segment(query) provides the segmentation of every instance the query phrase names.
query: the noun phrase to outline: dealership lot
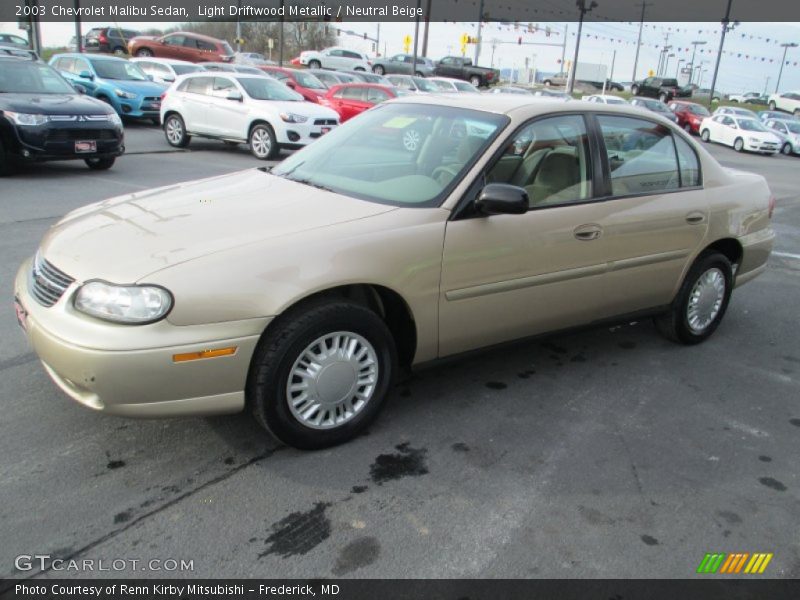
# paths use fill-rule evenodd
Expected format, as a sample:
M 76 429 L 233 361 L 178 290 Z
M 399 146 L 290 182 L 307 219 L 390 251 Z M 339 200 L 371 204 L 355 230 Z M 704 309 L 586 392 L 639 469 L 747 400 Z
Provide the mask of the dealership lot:
M 19 333 L 10 305 L 11 279 L 22 260 L 33 253 L 45 229 L 68 210 L 110 196 L 261 165 L 242 147 L 226 150 L 220 143 L 194 140 L 187 152 L 170 149 L 157 128 L 134 124 L 126 128 L 128 153 L 108 172 L 92 173 L 81 163 L 31 167 L 3 182 L 0 197 L 0 271 L 9 309 L 0 313 L 0 392 L 5 412 L 0 424 L 0 529 L 6 542 L 0 549 L 0 575 L 31 576 L 13 569 L 16 555 L 45 553 L 59 558 L 192 560 L 195 576 L 394 577 L 684 577 L 692 575 L 706 552 L 774 552 L 768 576 L 800 577 L 796 523 L 800 520 L 800 484 L 796 469 L 800 436 L 800 331 L 795 300 L 800 290 L 800 196 L 796 184 L 800 158 L 740 155 L 723 146 L 708 147 L 724 164 L 765 174 L 778 200 L 776 254 L 764 276 L 735 292 L 726 320 L 712 339 L 698 347 L 681 347 L 662 340 L 649 322 L 607 327 L 525 342 L 428 368 L 396 387 L 386 411 L 365 436 L 335 449 L 310 454 L 276 446 L 246 415 L 209 419 L 132 421 L 94 414 L 72 403 L 51 383 Z M 126 575 L 161 576 L 180 573 L 127 570 Z M 77 575 L 49 570 L 44 576 Z

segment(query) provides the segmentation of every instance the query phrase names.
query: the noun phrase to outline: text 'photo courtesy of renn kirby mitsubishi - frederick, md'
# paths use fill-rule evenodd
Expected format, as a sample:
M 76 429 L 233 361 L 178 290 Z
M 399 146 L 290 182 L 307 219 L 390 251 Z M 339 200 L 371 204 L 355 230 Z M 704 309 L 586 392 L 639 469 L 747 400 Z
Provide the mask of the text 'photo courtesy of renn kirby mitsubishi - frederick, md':
M 0 274 L 6 309 L 0 315 L 0 598 L 288 599 L 529 600 L 533 598 L 786 599 L 800 596 L 800 65 L 800 5 L 784 0 L 403 0 L 169 0 L 4 0 L 0 6 Z

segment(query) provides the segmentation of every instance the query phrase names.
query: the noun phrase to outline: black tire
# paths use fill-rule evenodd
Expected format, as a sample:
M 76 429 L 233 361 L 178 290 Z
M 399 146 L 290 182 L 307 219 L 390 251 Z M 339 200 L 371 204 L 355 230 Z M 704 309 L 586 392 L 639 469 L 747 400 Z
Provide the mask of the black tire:
M 776 105 L 775 101 L 770 101 L 768 105 L 769 109 L 769 110 L 774 111 L 776 110 Z
M 544 82 L 543 82 L 545 87 L 549 87 L 553 84 L 552 83 L 548 78 L 548 80 L 544 80 Z
M 321 67 L 321 62 L 318 60 L 314 59 L 309 61 L 308 66 L 311 69 L 320 69 Z
M 659 99 L 662 103 L 666 103 L 668 99 L 668 95 L 664 93 L 662 93 L 659 95 Z
M 163 127 L 168 144 L 174 147 L 181 148 L 185 148 L 190 143 L 191 139 L 186 130 L 185 123 L 179 114 L 174 113 L 167 116 Z
M 634 96 L 638 96 L 639 94 L 639 86 L 637 85 L 633 85 L 631 88 L 631 94 Z
M 6 152 L 4 144 L 2 139 L 0 139 L 0 177 L 11 175 L 14 171 L 14 164 L 12 163 L 11 156 Z
M 147 48 L 141 48 L 136 51 L 135 55 L 138 57 L 152 57 L 154 56 L 153 51 Z
M 687 122 L 684 126 L 684 130 L 690 135 L 694 134 L 693 133 L 693 131 L 691 125 L 688 123 Z
M 127 55 L 127 51 L 124 47 L 120 46 L 117 46 L 113 48 L 112 53 L 113 55 L 122 57 Z
M 258 345 L 251 364 L 246 390 L 248 404 L 258 422 L 282 442 L 297 448 L 310 450 L 330 447 L 347 441 L 361 433 L 377 415 L 384 404 L 396 369 L 396 351 L 393 338 L 385 323 L 376 313 L 361 305 L 345 301 L 322 298 L 300 305 L 277 318 Z M 371 343 L 377 357 L 378 375 L 373 394 L 360 411 L 339 426 L 323 429 L 316 429 L 304 424 L 292 414 L 287 396 L 287 390 L 293 366 L 306 348 L 321 337 L 333 332 L 353 332 Z
M 792 147 L 791 143 L 786 142 L 784 145 L 781 149 L 781 153 L 789 157 L 792 153 Z
M 381 65 L 377 65 L 373 67 L 373 73 L 377 74 L 378 75 L 383 75 L 385 74 L 385 70 L 383 66 Z
M 99 157 L 97 158 L 89 158 L 85 159 L 86 165 L 92 170 L 108 170 L 114 165 L 115 161 L 115 157 Z
M 740 152 L 740 153 L 744 151 L 744 143 L 742 138 L 736 138 L 734 142 L 733 147 L 736 152 Z
M 272 160 L 277 156 L 280 150 L 276 138 L 275 134 L 271 126 L 265 123 L 258 123 L 251 128 L 248 138 L 248 142 L 250 146 L 251 153 L 260 160 Z
M 710 140 L 710 132 L 708 129 L 704 129 L 701 133 L 701 140 L 704 142 L 708 143 Z
M 668 312 L 655 318 L 655 324 L 659 332 L 666 338 L 679 343 L 690 345 L 701 343 L 710 337 L 718 327 L 726 311 L 731 295 L 733 284 L 732 266 L 728 258 L 718 252 L 711 250 L 707 250 L 700 254 L 690 269 L 679 291 Z M 721 304 L 716 315 L 708 325 L 699 331 L 690 326 L 687 314 L 690 297 L 695 286 L 701 276 L 716 268 L 724 276 L 725 289 Z
M 476 75 L 470 76 L 469 83 L 478 89 L 481 86 L 482 82 L 480 76 Z

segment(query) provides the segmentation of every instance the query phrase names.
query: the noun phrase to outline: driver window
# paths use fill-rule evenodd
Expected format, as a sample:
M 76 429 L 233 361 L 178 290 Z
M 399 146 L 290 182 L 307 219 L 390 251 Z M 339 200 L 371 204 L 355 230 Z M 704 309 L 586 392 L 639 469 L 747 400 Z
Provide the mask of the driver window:
M 525 188 L 529 195 L 531 208 L 578 202 L 589 199 L 592 193 L 591 168 L 587 133 L 583 117 L 575 114 L 541 119 L 525 127 L 513 136 L 499 159 L 486 174 L 487 182 L 505 183 Z

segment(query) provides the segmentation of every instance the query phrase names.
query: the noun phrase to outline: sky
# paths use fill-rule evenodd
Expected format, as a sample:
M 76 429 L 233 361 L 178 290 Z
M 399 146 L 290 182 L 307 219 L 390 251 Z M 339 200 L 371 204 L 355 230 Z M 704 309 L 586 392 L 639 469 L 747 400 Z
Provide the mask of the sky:
M 752 91 L 774 93 L 783 54 L 782 42 L 800 42 L 800 23 L 743 23 L 727 35 L 716 88 L 728 93 Z M 541 23 L 537 33 L 529 33 L 525 22 L 516 29 L 513 24 L 489 23 L 482 32 L 483 43 L 479 61 L 481 65 L 515 69 L 524 67 L 526 57 L 530 66 L 547 73 L 562 70 L 558 62 L 562 55 L 563 31 L 567 28 L 566 59 L 572 59 L 575 47 L 577 23 Z M 641 79 L 657 69 L 661 50 L 665 44 L 672 46 L 667 75 L 675 76 L 679 60 L 691 61 L 692 41 L 705 41 L 706 45 L 699 45 L 694 65 L 702 65 L 701 87 L 710 87 L 720 36 L 720 23 L 645 23 L 636 78 Z M 639 23 L 584 23 L 579 62 L 607 64 L 610 76 L 613 61 L 613 80 L 624 82 L 631 81 Z M 403 52 L 403 36 L 414 35 L 414 23 L 397 22 L 371 23 L 345 21 L 337 25 L 342 29 L 375 37 L 380 26 L 380 52 L 390 55 Z M 437 23 L 430 23 L 428 56 L 434 59 L 450 54 L 460 54 L 460 37 L 464 34 L 477 36 L 477 23 Z M 789 48 L 780 85 L 781 91 L 800 90 L 800 48 Z M 75 33 L 71 23 L 42 23 L 42 34 L 44 46 L 64 46 Z M 358 36 L 343 35 L 336 39 L 338 45 L 375 54 L 371 43 Z M 0 22 L 0 32 L 20 33 L 16 23 Z M 145 23 L 119 23 L 120 27 L 145 28 Z M 558 45 L 550 46 L 516 43 L 521 36 L 523 41 Z M 108 24 L 84 22 L 84 30 Z M 467 47 L 467 56 L 474 57 L 475 46 Z M 177 23 L 160 23 L 153 26 L 170 27 Z M 419 48 L 421 52 L 423 25 L 421 23 Z M 492 61 L 492 40 L 497 41 Z M 552 29 L 549 38 L 544 31 L 548 26 Z

